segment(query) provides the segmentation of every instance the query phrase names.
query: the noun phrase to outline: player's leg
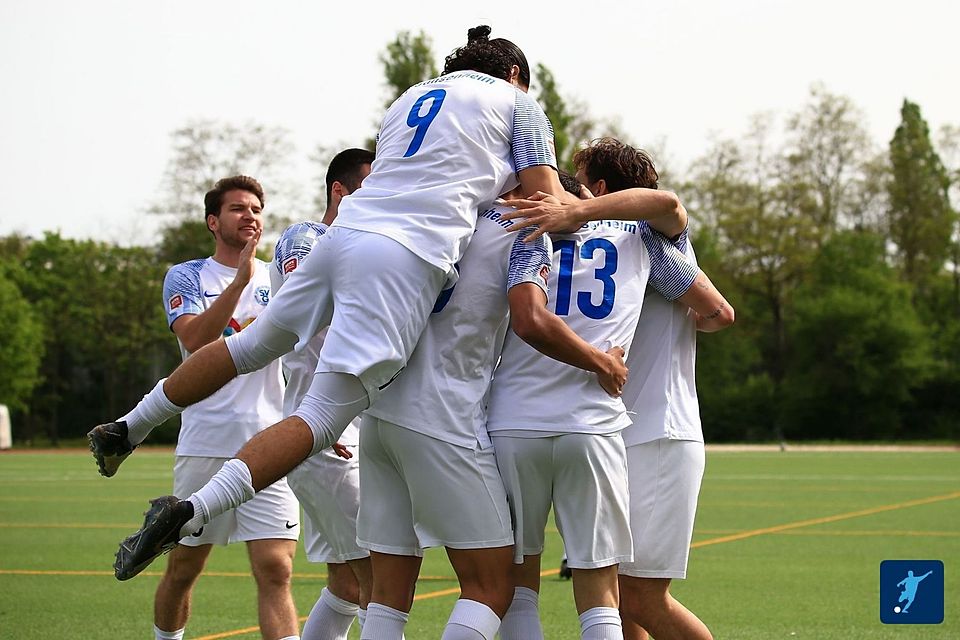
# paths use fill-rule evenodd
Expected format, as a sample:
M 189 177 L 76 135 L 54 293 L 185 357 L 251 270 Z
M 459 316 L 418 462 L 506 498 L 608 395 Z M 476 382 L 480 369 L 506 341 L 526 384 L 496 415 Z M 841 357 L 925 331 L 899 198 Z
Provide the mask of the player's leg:
M 557 524 L 565 543 L 569 566 L 573 572 L 574 597 L 580 618 L 582 639 L 623 637 L 618 608 L 619 604 L 617 574 L 617 564 L 632 557 L 632 543 L 629 526 L 629 509 L 626 474 L 626 454 L 620 434 L 607 436 L 582 434 L 567 434 L 557 438 L 556 460 L 563 462 L 554 467 L 554 507 Z
M 625 629 L 625 638 L 645 638 L 634 630 L 641 628 L 660 638 L 689 638 L 697 640 L 708 640 L 712 637 L 705 624 L 669 593 L 670 580 L 685 578 L 698 497 L 705 461 L 703 443 L 661 439 L 629 447 L 627 451 L 631 528 L 634 544 L 634 559 L 620 564 L 620 608 L 623 619 L 632 621 L 629 634 Z
M 154 605 L 154 616 L 155 634 L 157 638 L 170 639 L 183 637 L 183 631 L 189 618 L 193 588 L 203 569 L 212 547 L 211 543 L 200 546 L 186 546 L 180 545 L 173 550 L 168 557 L 167 566 L 155 592 Z
M 508 497 L 514 528 L 514 592 L 511 604 L 502 621 L 500 632 L 502 640 L 519 640 L 543 638 L 538 609 L 540 560 L 544 544 L 544 533 L 553 494 L 553 463 L 555 438 L 519 438 L 504 436 L 493 436 L 493 442 L 499 468 Z
M 326 564 L 328 577 L 327 583 L 304 624 L 301 636 L 301 640 L 346 640 L 351 626 L 359 611 L 359 584 L 353 571 L 347 563 L 335 563 L 331 562 Z
M 461 594 L 448 621 L 442 640 L 493 640 L 510 605 L 513 597 L 513 584 L 511 578 L 513 546 L 494 548 L 468 549 L 453 549 L 447 546 L 447 554 L 458 578 Z
M 291 592 L 291 582 L 293 559 L 296 549 L 296 540 L 262 539 L 247 542 L 252 572 L 257 584 L 257 596 L 259 622 L 262 635 L 265 639 L 299 637 L 299 628 L 296 609 Z

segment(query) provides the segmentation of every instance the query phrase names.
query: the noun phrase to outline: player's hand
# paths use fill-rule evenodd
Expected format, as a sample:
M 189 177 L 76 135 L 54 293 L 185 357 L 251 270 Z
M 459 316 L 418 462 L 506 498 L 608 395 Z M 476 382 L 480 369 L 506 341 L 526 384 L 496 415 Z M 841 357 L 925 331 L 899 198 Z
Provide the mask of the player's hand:
M 346 459 L 350 459 L 353 457 L 353 453 L 344 445 L 338 442 L 332 445 L 332 447 L 337 456 Z
M 247 242 L 241 252 L 235 281 L 244 286 L 252 279 L 256 266 L 256 250 L 262 233 L 262 229 L 257 229 Z
M 503 205 L 517 209 L 502 216 L 502 220 L 516 220 L 515 224 L 510 227 L 509 231 L 514 231 L 533 226 L 539 227 L 524 239 L 527 243 L 549 232 L 571 233 L 581 227 L 582 222 L 578 215 L 578 204 L 566 204 L 547 194 L 538 192 L 528 199 L 521 199 L 505 200 Z
M 627 378 L 628 370 L 624 361 L 625 350 L 621 347 L 617 346 L 610 349 L 606 352 L 608 359 L 607 366 L 604 371 L 597 373 L 601 387 L 612 397 L 620 397 Z

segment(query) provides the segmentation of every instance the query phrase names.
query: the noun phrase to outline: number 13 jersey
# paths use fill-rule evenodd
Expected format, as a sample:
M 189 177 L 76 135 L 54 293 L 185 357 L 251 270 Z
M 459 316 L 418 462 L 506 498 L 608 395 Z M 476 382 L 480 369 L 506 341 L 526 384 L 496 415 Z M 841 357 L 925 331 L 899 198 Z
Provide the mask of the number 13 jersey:
M 375 162 L 362 187 L 342 201 L 335 225 L 379 234 L 392 238 L 425 261 L 448 272 L 459 261 L 477 223 L 478 207 L 517 186 L 515 173 L 537 165 L 556 166 L 552 126 L 536 101 L 509 83 L 478 72 L 466 71 L 452 73 L 414 85 L 398 98 L 386 112 L 378 137 Z
M 643 222 L 613 221 L 590 222 L 576 233 L 567 235 L 553 234 L 553 260 L 548 282 L 549 292 L 548 307 L 585 341 L 604 351 L 619 345 L 629 353 L 648 283 L 669 300 L 677 299 L 689 289 L 698 271 L 674 245 Z M 630 424 L 623 402 L 608 395 L 601 387 L 595 374 L 560 362 L 541 354 L 510 332 L 504 344 L 501 362 L 494 375 L 488 417 L 488 430 L 491 434 L 534 437 L 572 433 L 610 434 L 621 430 Z

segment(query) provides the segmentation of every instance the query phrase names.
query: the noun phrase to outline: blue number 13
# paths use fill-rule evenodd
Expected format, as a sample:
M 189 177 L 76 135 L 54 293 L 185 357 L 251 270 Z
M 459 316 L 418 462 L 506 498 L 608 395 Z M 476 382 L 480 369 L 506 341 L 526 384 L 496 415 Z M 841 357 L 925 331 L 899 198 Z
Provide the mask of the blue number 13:
M 590 292 L 582 291 L 577 293 L 577 306 L 584 315 L 593 319 L 603 319 L 612 312 L 616 291 L 616 283 L 612 277 L 617 270 L 618 264 L 618 253 L 615 245 L 603 238 L 595 238 L 589 240 L 580 247 L 579 255 L 583 259 L 591 259 L 598 250 L 604 251 L 604 265 L 594 270 L 594 277 L 602 283 L 603 287 L 600 304 L 593 304 Z M 564 316 L 569 314 L 572 291 L 572 276 L 577 250 L 576 242 L 570 240 L 554 241 L 554 251 L 560 251 L 560 266 L 557 279 L 556 315 Z
M 417 129 L 403 157 L 409 157 L 415 154 L 421 147 L 428 128 L 439 112 L 446 94 L 444 89 L 436 89 L 428 92 L 419 97 L 413 105 L 407 117 L 406 124 Z M 432 100 L 430 107 L 425 115 L 420 115 L 421 108 L 428 99 Z

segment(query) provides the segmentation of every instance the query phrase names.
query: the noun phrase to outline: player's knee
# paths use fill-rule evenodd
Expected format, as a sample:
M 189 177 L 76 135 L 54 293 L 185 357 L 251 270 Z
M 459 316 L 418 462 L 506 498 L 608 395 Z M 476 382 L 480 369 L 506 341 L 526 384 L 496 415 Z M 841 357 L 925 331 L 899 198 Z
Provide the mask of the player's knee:
M 206 556 L 197 554 L 174 554 L 169 555 L 167 566 L 162 580 L 170 587 L 180 590 L 190 589 L 196 582 L 203 570 L 205 565 Z
M 292 558 L 285 550 L 278 549 L 269 553 L 260 553 L 255 557 L 251 556 L 251 566 L 256 582 L 261 589 L 268 588 L 280 588 L 289 586 L 292 578 L 293 563 Z
M 328 563 L 328 580 L 327 587 L 332 594 L 343 600 L 357 604 L 360 600 L 360 588 L 358 580 L 350 566 L 344 563 Z

